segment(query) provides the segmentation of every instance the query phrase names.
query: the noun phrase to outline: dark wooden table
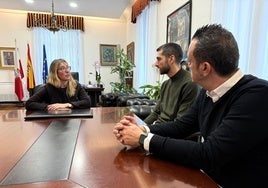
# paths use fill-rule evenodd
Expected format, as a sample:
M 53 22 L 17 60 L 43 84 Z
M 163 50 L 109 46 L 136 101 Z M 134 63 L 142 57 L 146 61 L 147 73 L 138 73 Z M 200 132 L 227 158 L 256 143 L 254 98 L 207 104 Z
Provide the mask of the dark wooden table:
M 100 101 L 99 102 L 99 97 L 102 93 L 103 90 L 104 92 L 104 88 L 100 87 L 84 87 L 84 88 L 90 97 L 91 99 L 91 105 L 92 107 L 96 107 Z
M 12 110 L 8 111 L 0 110 L 0 151 L 0 186 L 7 188 L 14 188 L 18 187 L 23 188 L 52 187 L 77 188 L 88 187 L 92 188 L 121 187 L 135 188 L 152 187 L 173 187 L 188 188 L 193 187 L 204 188 L 217 187 L 217 185 L 205 174 L 198 170 L 185 167 L 159 159 L 153 156 L 147 156 L 143 150 L 127 148 L 119 143 L 114 137 L 112 130 L 113 126 L 117 122 L 126 114 L 130 113 L 128 108 L 112 107 L 103 108 L 93 108 L 94 117 L 90 119 L 74 119 L 70 120 L 62 119 L 50 119 L 30 121 L 24 121 L 26 110 Z M 66 178 L 59 178 L 55 175 L 63 169 L 54 161 L 57 160 L 63 164 L 67 158 L 62 151 L 55 150 L 56 145 L 63 145 L 72 138 L 63 134 L 66 129 L 73 129 L 76 122 L 79 122 L 77 135 L 74 141 L 74 151 L 68 154 L 72 157 Z M 17 181 L 16 176 L 23 177 L 24 175 L 32 177 L 31 181 L 13 184 Z M 38 176 L 39 173 L 44 173 L 52 179 L 46 180 Z M 54 132 L 48 132 L 52 127 L 57 132 L 59 128 L 64 130 L 58 133 L 53 135 Z M 37 150 L 48 144 L 50 145 L 43 152 Z M 42 152 L 51 156 L 43 161 L 44 156 Z M 53 158 L 53 152 L 61 154 L 60 156 Z M 46 174 L 48 168 L 52 168 L 52 173 Z M 75 123 L 70 125 L 64 124 L 64 122 Z M 39 169 L 38 165 L 43 165 L 44 167 Z M 9 178 L 9 184 L 4 183 Z M 58 139 L 54 144 L 53 139 Z

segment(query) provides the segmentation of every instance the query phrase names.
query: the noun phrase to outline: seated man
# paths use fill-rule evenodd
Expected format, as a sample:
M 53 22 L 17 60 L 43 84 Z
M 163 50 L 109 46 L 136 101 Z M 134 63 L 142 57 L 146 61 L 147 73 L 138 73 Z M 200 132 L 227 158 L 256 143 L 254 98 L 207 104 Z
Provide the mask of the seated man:
M 183 53 L 181 48 L 178 44 L 174 43 L 168 43 L 161 46 L 157 49 L 157 56 L 156 60 L 155 65 L 159 70 L 161 75 L 166 73 L 169 79 L 163 82 L 161 88 L 160 97 L 154 110 L 144 121 L 147 124 L 154 124 L 169 121 L 178 120 L 188 109 L 194 101 L 198 92 L 198 88 L 196 84 L 192 82 L 190 73 L 185 70 L 181 68 L 180 62 L 181 62 Z
M 268 82 L 251 75 L 244 75 L 238 67 L 239 57 L 239 52 L 237 43 L 231 32 L 223 28 L 219 25 L 214 24 L 204 26 L 197 30 L 193 36 L 188 53 L 188 63 L 193 81 L 199 84 L 203 88 L 200 92 L 195 102 L 186 114 L 177 121 L 145 126 L 138 126 L 134 117 L 127 116 L 118 123 L 114 128 L 113 132 L 118 140 L 123 144 L 133 146 L 140 146 L 154 155 L 167 160 L 194 168 L 201 169 L 223 188 L 236 187 L 267 187 L 268 170 L 268 128 L 267 124 L 268 98 Z M 205 141 L 201 143 L 183 139 L 196 131 L 200 131 Z
M 70 68 L 65 60 L 61 59 L 56 59 L 51 63 L 49 71 L 49 75 L 47 79 L 47 83 L 39 89 L 37 93 L 30 97 L 26 102 L 26 110 L 57 110 L 69 108 L 90 108 L 91 104 L 90 98 L 82 86 L 76 81 L 72 77 L 70 72 Z

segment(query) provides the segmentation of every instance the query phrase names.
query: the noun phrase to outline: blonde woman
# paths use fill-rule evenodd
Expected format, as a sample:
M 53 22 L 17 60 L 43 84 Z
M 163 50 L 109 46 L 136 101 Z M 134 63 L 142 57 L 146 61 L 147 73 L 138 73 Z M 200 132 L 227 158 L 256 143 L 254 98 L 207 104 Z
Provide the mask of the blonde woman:
M 71 68 L 68 64 L 64 59 L 56 59 L 51 63 L 49 71 L 49 75 L 47 79 L 47 83 L 42 87 L 31 97 L 30 97 L 26 103 L 26 109 L 29 110 L 49 110 L 47 111 L 73 108 L 90 108 L 91 104 L 90 98 L 82 86 L 76 81 L 72 77 L 70 72 Z

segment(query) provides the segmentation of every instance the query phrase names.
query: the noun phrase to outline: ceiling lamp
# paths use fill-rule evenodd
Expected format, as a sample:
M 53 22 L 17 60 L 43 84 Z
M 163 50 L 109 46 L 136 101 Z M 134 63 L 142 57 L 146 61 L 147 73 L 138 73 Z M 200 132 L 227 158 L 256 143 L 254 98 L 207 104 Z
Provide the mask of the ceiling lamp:
M 55 15 L 54 8 L 54 1 L 52 0 L 51 10 L 51 14 L 46 16 L 39 14 L 35 14 L 34 19 L 34 25 L 37 26 L 43 27 L 54 33 L 60 30 L 66 31 L 73 28 L 72 23 L 72 17 L 70 16 L 59 16 Z

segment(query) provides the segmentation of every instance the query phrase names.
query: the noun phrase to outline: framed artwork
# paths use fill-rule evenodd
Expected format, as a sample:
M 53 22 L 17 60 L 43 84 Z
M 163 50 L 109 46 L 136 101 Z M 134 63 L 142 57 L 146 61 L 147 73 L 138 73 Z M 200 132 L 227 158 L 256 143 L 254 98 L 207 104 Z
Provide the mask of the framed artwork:
M 135 54 L 135 46 L 134 42 L 131 42 L 131 43 L 127 45 L 127 56 L 130 61 L 134 64 L 135 64 L 135 60 L 134 62 L 135 58 L 134 60 Z
M 117 63 L 117 56 L 116 58 L 117 50 L 117 45 L 101 44 L 100 45 L 100 62 L 102 66 L 115 66 Z
M 4 47 L 0 47 L 0 69 L 14 69 L 16 62 L 16 53 L 15 48 Z
M 187 53 L 190 41 L 191 29 L 191 16 L 192 2 L 191 0 L 186 3 L 173 12 L 167 16 L 167 32 L 166 39 L 167 37 L 167 42 L 172 42 L 176 43 L 180 45 L 183 51 L 183 59 L 187 59 Z
M 134 59 L 135 55 L 135 46 L 134 42 L 131 42 L 131 43 L 127 45 L 127 57 L 134 65 L 135 63 L 135 57 Z M 126 84 L 130 86 L 132 89 L 133 85 L 133 72 L 132 70 L 130 77 L 126 78 L 125 77 L 126 83 Z

